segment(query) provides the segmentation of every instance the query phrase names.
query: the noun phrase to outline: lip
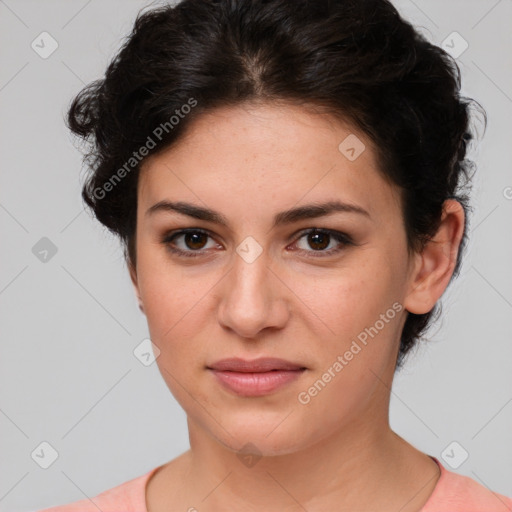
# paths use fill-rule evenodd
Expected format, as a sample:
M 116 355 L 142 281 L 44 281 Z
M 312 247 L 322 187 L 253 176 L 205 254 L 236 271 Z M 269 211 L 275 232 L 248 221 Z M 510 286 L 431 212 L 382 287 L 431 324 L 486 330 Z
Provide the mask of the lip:
M 207 367 L 222 385 L 239 396 L 253 397 L 267 395 L 281 388 L 299 378 L 306 369 L 304 366 L 281 359 L 277 358 L 261 358 L 254 360 L 246 360 L 238 358 L 222 359 Z
M 267 372 L 273 370 L 291 370 L 289 371 L 304 369 L 306 368 L 299 364 L 294 363 L 278 358 L 263 357 L 253 360 L 247 360 L 240 358 L 230 358 L 220 360 L 207 367 L 210 369 L 221 371 L 246 372 L 258 373 L 261 372 Z

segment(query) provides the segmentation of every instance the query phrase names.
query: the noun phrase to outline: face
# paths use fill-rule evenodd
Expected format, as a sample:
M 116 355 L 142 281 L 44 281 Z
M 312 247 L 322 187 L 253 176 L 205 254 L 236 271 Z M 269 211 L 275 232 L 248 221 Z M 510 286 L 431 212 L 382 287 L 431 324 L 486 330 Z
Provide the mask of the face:
M 161 353 L 156 360 L 163 378 L 189 418 L 189 426 L 235 451 L 251 442 L 264 454 L 281 454 L 299 450 L 338 433 L 383 424 L 387 419 L 389 391 L 406 311 L 403 305 L 408 288 L 410 264 L 398 191 L 380 176 L 375 152 L 369 140 L 351 126 L 296 106 L 255 105 L 217 109 L 196 119 L 181 142 L 146 161 L 139 178 L 136 244 L 137 264 L 131 275 L 146 315 L 152 341 Z M 235 358 L 251 361 L 265 357 L 282 359 L 300 370 L 282 370 L 251 375 L 211 369 L 222 359 Z

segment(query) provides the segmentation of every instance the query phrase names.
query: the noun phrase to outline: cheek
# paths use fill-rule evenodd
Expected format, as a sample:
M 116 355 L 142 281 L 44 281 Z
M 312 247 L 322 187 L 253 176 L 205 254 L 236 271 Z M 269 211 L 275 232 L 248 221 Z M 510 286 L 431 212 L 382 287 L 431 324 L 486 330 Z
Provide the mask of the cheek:
M 338 339 L 347 339 L 354 336 L 379 319 L 380 314 L 392 306 L 394 291 L 390 286 L 388 277 L 382 272 L 377 279 L 377 272 L 359 271 L 355 269 L 348 269 L 335 275 L 329 275 L 311 282 L 306 278 L 295 279 L 294 289 L 301 301 L 309 310 L 309 316 L 313 315 L 322 323 L 331 336 Z
M 138 277 L 151 341 L 161 350 L 156 362 L 173 395 L 179 399 L 181 389 L 178 383 L 193 382 L 195 374 L 203 369 L 204 355 L 208 350 L 208 344 L 212 341 L 208 335 L 215 317 L 211 297 L 222 274 L 217 272 L 195 272 L 192 267 L 183 269 L 161 256 L 153 253 L 139 259 L 139 272 Z
M 141 241 L 138 263 L 138 282 L 149 326 L 158 337 L 165 337 L 166 333 L 170 334 L 176 330 L 184 328 L 187 324 L 187 317 L 195 314 L 202 297 L 210 287 L 208 276 L 203 273 L 201 276 L 195 274 L 191 268 L 184 268 L 174 263 L 166 252 L 148 241 Z
M 168 351 L 173 347 L 178 350 L 182 345 L 188 345 L 202 328 L 206 314 L 205 310 L 206 298 L 202 299 L 205 292 L 196 290 L 190 280 L 171 279 L 167 276 L 161 280 L 156 273 L 146 284 L 147 293 L 144 303 L 145 311 L 152 340 L 162 351 Z
M 315 293 L 307 292 L 310 287 L 304 287 L 301 292 L 308 307 L 307 318 L 311 319 L 310 329 L 316 330 L 318 367 L 314 377 L 329 382 L 330 389 L 359 389 L 364 396 L 364 388 L 376 380 L 370 369 L 379 376 L 393 362 L 398 343 L 403 307 L 398 300 L 400 296 L 392 278 L 392 272 L 389 266 L 385 269 L 368 271 L 363 269 L 344 273 L 336 278 L 332 276 L 324 281 L 315 281 Z
M 387 275 L 382 275 L 380 280 L 353 276 L 325 287 L 318 286 L 316 294 L 310 296 L 312 308 L 320 313 L 324 324 L 329 327 L 328 335 L 317 336 L 317 366 L 305 383 L 296 399 L 303 411 L 306 428 L 316 429 L 316 418 L 328 413 L 331 418 L 329 425 L 334 429 L 339 427 L 342 422 L 360 414 L 377 395 L 386 391 L 380 380 L 386 380 L 385 374 L 394 363 L 396 353 L 402 307 L 400 303 L 393 299 L 394 294 Z
M 185 410 L 190 412 L 195 402 L 190 398 L 189 393 L 202 403 L 208 400 L 194 384 L 196 374 L 202 370 L 203 359 L 197 356 L 204 354 L 205 347 L 200 346 L 205 338 L 197 335 L 206 330 L 203 324 L 207 315 L 205 310 L 206 298 L 201 300 L 208 288 L 201 289 L 189 278 L 185 278 L 180 271 L 172 268 L 162 269 L 155 266 L 141 279 L 144 287 L 144 305 L 150 338 L 160 351 L 156 363 L 163 378 L 172 394 Z

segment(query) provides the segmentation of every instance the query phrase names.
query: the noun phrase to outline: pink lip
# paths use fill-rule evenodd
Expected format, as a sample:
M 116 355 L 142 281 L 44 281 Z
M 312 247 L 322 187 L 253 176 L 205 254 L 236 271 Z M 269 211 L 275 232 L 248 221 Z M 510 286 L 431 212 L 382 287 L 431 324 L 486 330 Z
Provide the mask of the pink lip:
M 251 361 L 236 358 L 220 360 L 208 367 L 213 373 L 223 386 L 229 389 L 239 396 L 260 396 L 268 394 L 282 387 L 300 377 L 306 368 L 302 366 L 281 359 L 273 358 L 261 358 Z

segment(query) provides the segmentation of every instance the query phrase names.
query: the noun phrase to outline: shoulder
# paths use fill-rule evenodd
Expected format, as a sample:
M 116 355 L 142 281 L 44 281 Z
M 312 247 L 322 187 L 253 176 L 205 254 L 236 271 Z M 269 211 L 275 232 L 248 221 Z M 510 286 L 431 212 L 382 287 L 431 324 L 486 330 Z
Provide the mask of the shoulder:
M 512 512 L 512 498 L 493 492 L 483 485 L 469 477 L 457 474 L 444 468 L 438 460 L 432 457 L 440 467 L 441 474 L 435 489 L 427 502 L 420 512 Z
M 103 512 L 119 512 L 121 509 L 124 512 L 146 512 L 146 504 L 145 493 L 146 485 L 151 476 L 161 467 L 159 466 L 142 475 L 127 481 L 117 486 L 107 490 L 91 498 L 87 498 L 66 504 L 40 510 L 36 512 L 98 512 L 99 509 Z

